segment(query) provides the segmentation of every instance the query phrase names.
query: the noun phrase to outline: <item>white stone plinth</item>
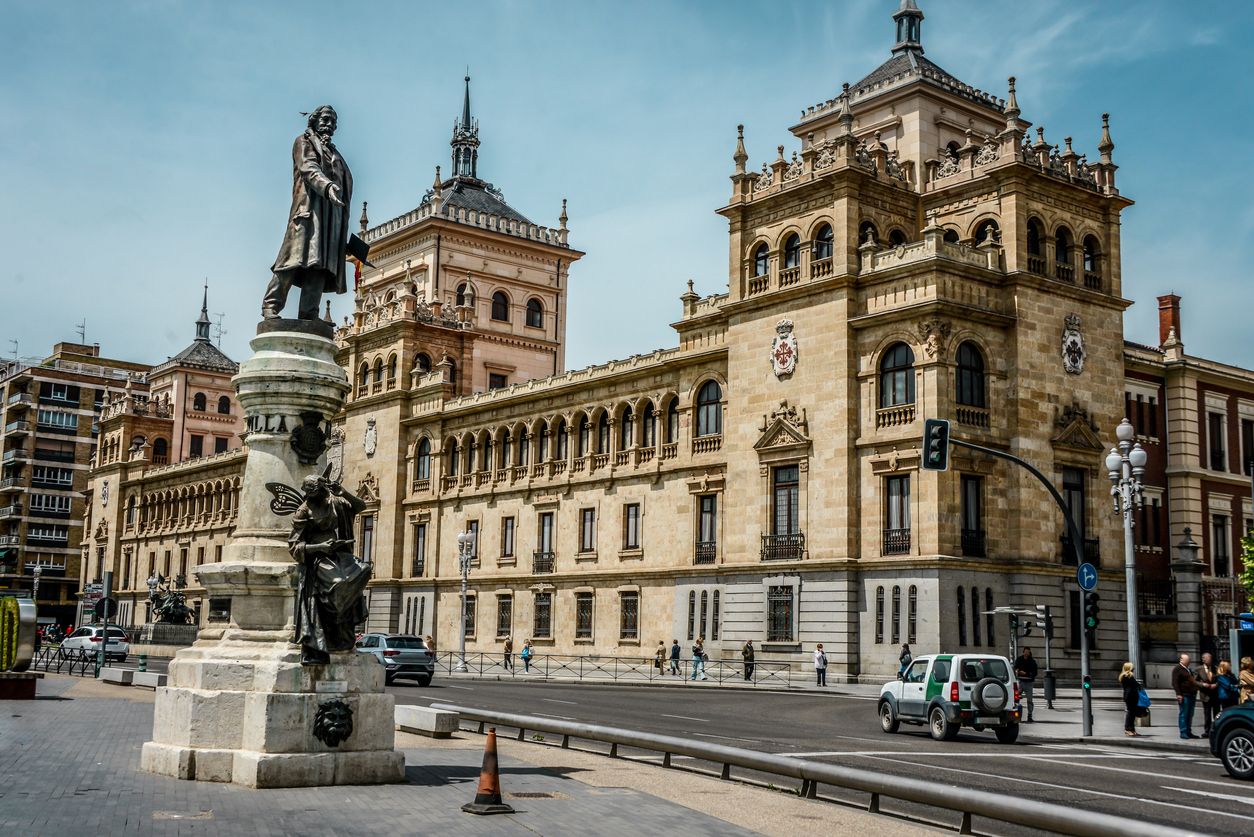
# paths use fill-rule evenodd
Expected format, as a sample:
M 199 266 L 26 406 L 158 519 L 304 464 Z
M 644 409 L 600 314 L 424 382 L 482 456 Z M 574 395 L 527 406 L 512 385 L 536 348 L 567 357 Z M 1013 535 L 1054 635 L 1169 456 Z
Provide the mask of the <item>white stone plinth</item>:
M 200 566 L 196 575 L 211 599 L 230 599 L 230 624 L 206 628 L 192 647 L 179 650 L 169 667 L 166 686 L 156 688 L 153 739 L 142 747 L 142 769 L 178 778 L 234 783 L 257 788 L 398 782 L 404 779 L 404 758 L 394 748 L 394 698 L 384 692 L 384 669 L 374 657 L 353 651 L 333 654 L 329 665 L 301 666 L 301 648 L 292 642 L 297 569 L 286 546 L 291 520 L 272 513 L 266 482 L 281 482 L 298 490 L 304 477 L 323 471 L 326 457 L 303 463 L 292 445 L 292 431 L 311 418 L 324 426 L 338 412 L 349 389 L 348 377 L 335 361 L 336 345 L 307 324 L 294 323 L 286 330 L 282 320 L 252 340 L 253 356 L 243 363 L 234 382 L 247 417 L 249 451 L 241 490 L 238 524 L 221 562 Z M 339 698 L 352 710 L 352 733 L 333 747 L 314 736 L 314 719 L 320 705 Z

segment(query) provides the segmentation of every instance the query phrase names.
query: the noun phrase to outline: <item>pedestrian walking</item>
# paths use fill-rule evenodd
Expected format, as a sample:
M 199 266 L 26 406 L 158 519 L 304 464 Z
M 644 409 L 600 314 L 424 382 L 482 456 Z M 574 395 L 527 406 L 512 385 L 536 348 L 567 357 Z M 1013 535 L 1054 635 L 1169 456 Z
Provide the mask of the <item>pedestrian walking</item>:
M 673 640 L 669 655 L 670 665 L 669 671 L 671 675 L 681 676 L 680 665 L 681 649 L 679 641 L 677 638 Z
M 692 653 L 693 661 L 692 666 L 691 680 L 695 680 L 699 679 L 704 680 L 708 679 L 705 673 L 705 665 L 707 658 L 704 646 L 703 636 L 698 638 L 692 648 Z
M 436 652 L 436 647 L 434 639 L 432 635 L 425 635 L 423 642 L 425 648 L 434 655 Z
M 1119 677 L 1125 709 L 1124 722 L 1124 732 L 1127 737 L 1138 737 L 1135 728 L 1135 720 L 1140 714 L 1140 698 L 1141 686 L 1135 676 L 1134 665 L 1130 662 L 1125 662 Z
M 1213 721 L 1219 710 L 1217 692 L 1216 672 L 1213 663 L 1213 657 L 1208 651 L 1201 655 L 1201 664 L 1194 670 L 1194 677 L 1198 685 L 1198 700 L 1201 705 L 1203 725 L 1203 737 L 1209 738 Z
M 742 656 L 744 668 L 744 677 L 745 681 L 752 681 L 755 668 L 755 650 L 751 639 L 748 639 L 742 648 Z
M 1034 722 L 1034 687 L 1038 672 L 1038 665 L 1032 655 L 1031 648 L 1025 646 L 1020 655 L 1014 662 L 1014 670 L 1019 683 L 1027 713 L 1026 722 Z
M 1216 682 L 1217 686 L 1216 693 L 1220 713 L 1228 708 L 1237 705 L 1239 697 L 1239 682 L 1232 670 L 1230 661 L 1221 661 L 1217 669 Z
M 1197 682 L 1189 667 L 1190 657 L 1186 653 L 1179 656 L 1178 665 L 1173 668 L 1171 678 L 1172 688 L 1176 695 L 1179 708 L 1178 723 L 1180 739 L 1194 739 L 1199 737 L 1191 732 L 1191 726 L 1198 689 Z
M 530 673 L 530 664 L 534 654 L 530 639 L 525 639 L 523 647 L 521 651 L 520 656 L 524 664 L 524 673 Z
M 1247 656 L 1240 659 L 1240 671 L 1238 676 L 1239 690 L 1239 702 L 1242 704 L 1254 702 L 1254 657 Z
M 663 675 L 666 656 L 666 650 L 664 641 L 660 640 L 654 656 L 654 665 L 660 676 Z
M 816 674 L 816 685 L 822 687 L 827 686 L 826 678 L 828 663 L 828 659 L 823 650 L 823 644 L 817 644 L 813 657 Z
M 513 647 L 512 636 L 508 635 L 504 638 L 503 647 L 503 665 L 506 671 L 514 672 Z
M 903 643 L 899 657 L 899 670 L 898 674 L 901 676 L 910 665 L 913 659 L 911 650 L 908 644 Z

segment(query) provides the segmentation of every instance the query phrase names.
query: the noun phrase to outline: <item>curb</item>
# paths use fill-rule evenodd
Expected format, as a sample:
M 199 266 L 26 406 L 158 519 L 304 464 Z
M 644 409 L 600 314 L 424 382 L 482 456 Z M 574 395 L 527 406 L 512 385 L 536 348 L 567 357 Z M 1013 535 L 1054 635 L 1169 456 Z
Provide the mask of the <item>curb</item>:
M 1112 737 L 1096 737 L 1070 736 L 1050 737 L 1027 735 L 1020 735 L 1020 741 L 1036 744 L 1061 743 L 1072 743 L 1123 747 L 1131 749 L 1144 749 L 1197 754 L 1206 757 L 1211 755 L 1208 745 L 1189 744 L 1169 740 L 1116 738 Z
M 540 675 L 529 675 L 514 677 L 496 675 L 466 674 L 450 674 L 446 672 L 441 679 L 452 681 L 461 681 L 465 680 L 525 684 L 546 684 L 550 685 L 679 688 L 691 688 L 746 692 L 796 694 L 867 699 L 875 696 L 804 687 L 747 686 L 732 682 L 722 684 L 694 681 L 687 678 L 669 680 L 661 679 L 650 681 L 626 680 L 610 680 L 551 678 Z

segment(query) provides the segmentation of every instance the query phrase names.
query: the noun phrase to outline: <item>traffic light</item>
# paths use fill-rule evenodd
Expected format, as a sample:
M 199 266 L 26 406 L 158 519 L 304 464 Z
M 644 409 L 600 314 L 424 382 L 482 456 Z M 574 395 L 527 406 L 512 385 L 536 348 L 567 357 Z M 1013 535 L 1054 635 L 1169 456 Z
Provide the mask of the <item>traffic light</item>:
M 1100 623 L 1100 612 L 1099 595 L 1093 591 L 1085 594 L 1083 627 L 1088 637 L 1089 648 L 1093 648 L 1097 628 Z
M 1053 624 L 1050 606 L 1037 604 L 1035 607 L 1036 613 L 1036 625 L 1046 639 L 1053 639 Z
M 940 419 L 927 419 L 925 423 L 923 443 L 923 457 L 922 468 L 926 470 L 947 471 L 949 463 L 949 446 L 950 424 L 948 420 Z
M 1086 691 L 1091 690 L 1091 676 L 1088 675 L 1084 675 L 1082 684 L 1082 688 Z
M 1012 636 L 1018 636 L 1019 623 L 1019 619 L 1018 615 L 1011 613 L 1009 617 L 1010 632 Z

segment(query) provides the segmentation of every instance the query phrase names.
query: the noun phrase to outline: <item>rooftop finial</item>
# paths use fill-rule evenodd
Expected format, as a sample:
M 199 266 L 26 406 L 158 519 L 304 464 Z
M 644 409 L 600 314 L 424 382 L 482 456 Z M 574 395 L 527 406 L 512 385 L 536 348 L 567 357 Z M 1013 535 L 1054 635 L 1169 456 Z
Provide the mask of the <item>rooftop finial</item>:
M 471 118 L 469 86 L 470 79 L 467 67 L 464 92 L 463 108 L 460 120 L 456 120 L 451 141 L 453 166 L 452 173 L 454 177 L 477 178 L 477 151 L 479 144 L 477 123 Z
M 894 13 L 893 18 L 896 24 L 896 43 L 893 49 L 894 53 L 910 50 L 914 50 L 920 53 L 924 51 L 921 42 L 921 26 L 924 15 L 914 0 L 901 0 L 898 11 Z
M 1016 120 L 1020 114 L 1020 111 L 1016 95 L 1016 78 L 1011 75 L 1008 79 L 1009 92 L 1005 109 L 1008 125 L 1012 120 Z
M 1101 162 L 1105 164 L 1109 164 L 1113 162 L 1112 153 L 1115 147 L 1109 131 L 1109 113 L 1102 113 L 1102 127 L 1101 138 L 1098 149 L 1101 154 Z
M 196 340 L 208 342 L 211 339 L 209 334 L 211 322 L 209 318 L 207 307 L 207 277 L 204 283 L 204 291 L 200 316 L 196 322 Z
M 368 229 L 367 201 L 363 201 L 362 207 L 362 211 L 359 222 L 360 230 L 361 234 L 364 236 Z
M 471 126 L 470 96 L 469 91 L 469 85 L 470 79 L 468 65 L 464 81 L 465 85 L 464 90 L 464 97 L 461 126 L 464 130 L 468 130 Z
M 737 173 L 741 174 L 745 173 L 748 156 L 743 142 L 744 130 L 743 123 L 737 126 L 737 140 L 733 157 Z
M 567 214 L 567 198 L 562 198 L 562 208 L 560 216 L 559 215 L 560 230 L 567 230 L 568 215 Z
M 852 134 L 852 128 L 854 119 L 850 107 L 850 84 L 846 82 L 842 84 L 841 105 L 839 120 L 842 127 L 842 133 L 846 135 Z
M 441 167 L 437 164 L 435 167 L 435 176 L 433 186 L 433 191 L 438 194 L 441 192 L 442 179 L 441 176 Z

